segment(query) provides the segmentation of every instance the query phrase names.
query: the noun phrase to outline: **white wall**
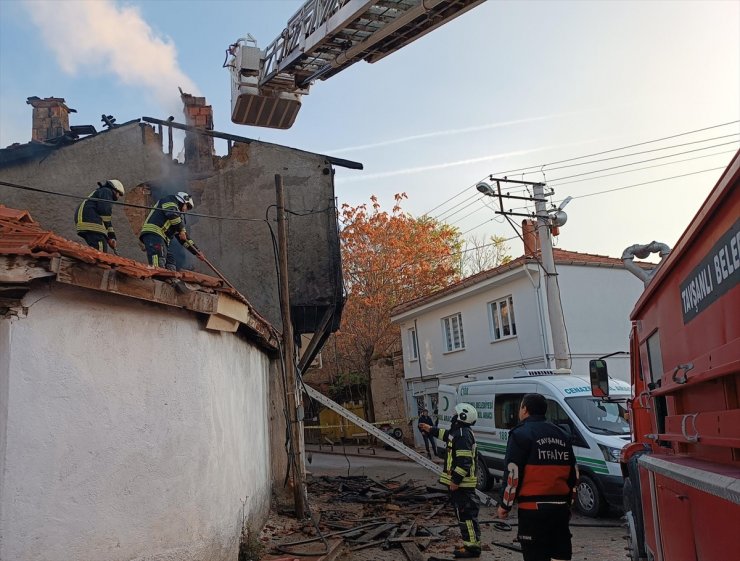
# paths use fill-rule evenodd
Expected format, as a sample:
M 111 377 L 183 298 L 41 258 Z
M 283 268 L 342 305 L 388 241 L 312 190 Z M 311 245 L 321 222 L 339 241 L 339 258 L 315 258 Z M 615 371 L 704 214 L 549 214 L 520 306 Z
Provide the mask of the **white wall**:
M 558 277 L 571 354 L 573 361 L 572 369 L 575 374 L 588 376 L 588 361 L 616 351 L 629 351 L 630 314 L 644 287 L 644 283 L 626 269 L 578 266 L 558 266 Z M 619 355 L 607 358 L 609 374 L 613 377 L 630 382 L 629 355 Z
M 549 327 L 544 279 L 539 294 L 534 285 L 542 278 L 540 271 L 531 269 L 532 280 L 520 268 L 451 295 L 445 296 L 405 315 L 399 323 L 403 340 L 404 372 L 409 394 L 420 384 L 420 379 L 437 378 L 442 383 L 455 385 L 466 380 L 465 375 L 483 380 L 488 376 L 505 377 L 522 368 L 532 369 L 555 367 L 545 359 L 545 353 L 552 357 L 553 348 Z M 642 282 L 624 269 L 603 267 L 558 265 L 557 270 L 572 359 L 573 374 L 588 376 L 588 360 L 616 351 L 629 349 L 629 315 L 643 288 Z M 489 324 L 487 303 L 509 295 L 513 296 L 518 337 L 492 342 Z M 441 318 L 462 312 L 466 350 L 446 353 Z M 614 377 L 629 382 L 629 357 L 625 355 L 608 358 L 609 372 Z M 419 347 L 419 360 L 412 360 L 408 328 L 416 328 Z M 409 396 L 410 414 L 415 415 L 415 401 Z
M 538 368 L 544 366 L 542 331 L 537 306 L 537 294 L 530 279 L 520 270 L 505 283 L 492 285 L 484 290 L 464 292 L 422 312 L 415 316 L 421 366 L 422 377 L 438 377 L 442 383 L 455 384 L 466 381 L 465 375 L 484 377 L 488 375 L 504 377 L 512 374 L 524 365 L 528 368 Z M 494 341 L 489 324 L 488 303 L 509 296 L 513 296 L 517 333 L 516 337 Z M 462 314 L 465 350 L 446 352 L 441 318 L 458 313 Z M 404 370 L 406 379 L 420 379 L 419 361 L 411 360 L 408 329 L 414 327 L 414 317 L 400 322 L 403 339 Z M 533 278 L 537 279 L 536 271 Z
M 52 289 L 35 290 L 26 295 L 23 304 L 29 308 L 27 318 L 0 321 L 0 377 L 8 389 L 7 426 L 0 504 L 0 559 L 7 561 L 95 561 L 236 560 L 244 499 L 249 521 L 259 528 L 268 512 L 270 488 L 268 428 L 266 418 L 268 360 L 262 352 L 234 334 L 206 332 L 195 314 L 112 295 L 53 284 Z

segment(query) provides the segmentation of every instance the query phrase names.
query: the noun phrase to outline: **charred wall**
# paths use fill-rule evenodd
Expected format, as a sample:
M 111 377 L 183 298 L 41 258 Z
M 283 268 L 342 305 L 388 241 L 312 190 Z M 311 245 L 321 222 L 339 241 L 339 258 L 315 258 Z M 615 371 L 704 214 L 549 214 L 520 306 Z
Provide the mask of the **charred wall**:
M 200 163 L 195 169 L 173 161 L 163 152 L 160 138 L 150 125 L 133 122 L 32 157 L 0 165 L 0 180 L 75 196 L 87 196 L 95 189 L 97 181 L 113 178 L 121 180 L 127 191 L 124 202 L 144 206 L 152 205 L 158 196 L 183 190 L 190 192 L 195 198 L 195 213 L 209 216 L 189 216 L 187 220 L 189 233 L 209 259 L 249 300 L 258 312 L 279 329 L 281 325 L 274 244 L 270 229 L 277 235 L 275 201 L 275 174 L 282 174 L 289 217 L 289 267 L 291 300 L 297 332 L 313 332 L 323 313 L 330 308 L 341 309 L 341 278 L 339 245 L 331 164 L 323 156 L 255 141 L 235 144 L 229 156 L 214 157 L 212 170 Z M 0 204 L 29 211 L 42 226 L 70 239 L 80 241 L 75 232 L 74 213 L 80 199 L 16 190 L 0 185 Z M 142 262 L 146 259 L 138 244 L 138 232 L 147 210 L 116 206 L 113 212 L 113 222 L 117 233 L 119 254 Z M 173 242 L 179 266 L 208 274 L 214 273 Z

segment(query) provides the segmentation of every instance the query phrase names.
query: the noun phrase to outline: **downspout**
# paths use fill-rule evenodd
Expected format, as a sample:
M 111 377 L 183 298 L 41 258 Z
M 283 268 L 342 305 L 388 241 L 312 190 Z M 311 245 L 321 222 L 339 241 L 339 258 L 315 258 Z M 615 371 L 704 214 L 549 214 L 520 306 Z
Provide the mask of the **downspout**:
M 541 287 L 539 282 L 536 285 L 529 271 L 526 263 L 523 264 L 523 269 L 527 275 L 536 293 L 537 308 L 540 324 L 540 328 L 542 337 L 543 355 L 544 365 L 546 369 L 549 366 L 548 357 L 549 352 L 544 322 L 544 317 L 541 298 Z
M 671 251 L 670 247 L 663 243 L 653 241 L 648 244 L 641 245 L 637 244 L 628 247 L 624 251 L 621 257 L 626 269 L 642 280 L 645 285 L 649 283 L 658 268 L 659 263 L 654 268 L 647 270 L 640 267 L 633 261 L 634 258 L 645 259 L 652 253 L 658 253 L 662 261 Z

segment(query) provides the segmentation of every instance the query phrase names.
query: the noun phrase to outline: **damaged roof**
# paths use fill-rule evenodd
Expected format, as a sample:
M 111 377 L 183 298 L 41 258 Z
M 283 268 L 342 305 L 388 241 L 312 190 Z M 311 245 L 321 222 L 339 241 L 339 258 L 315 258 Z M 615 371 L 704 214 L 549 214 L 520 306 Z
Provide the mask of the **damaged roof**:
M 26 282 L 38 277 L 55 277 L 56 281 L 141 299 L 209 314 L 209 329 L 236 332 L 240 323 L 252 332 L 266 347 L 277 349 L 278 334 L 269 322 L 258 314 L 243 295 L 218 278 L 192 271 L 173 271 L 148 265 L 128 258 L 101 252 L 91 247 L 64 238 L 44 229 L 33 219 L 28 211 L 9 208 L 0 204 L 0 284 Z M 179 295 L 166 281 L 176 278 L 184 282 L 191 292 Z M 22 272 L 31 263 L 33 272 Z M 12 272 L 14 268 L 21 271 Z

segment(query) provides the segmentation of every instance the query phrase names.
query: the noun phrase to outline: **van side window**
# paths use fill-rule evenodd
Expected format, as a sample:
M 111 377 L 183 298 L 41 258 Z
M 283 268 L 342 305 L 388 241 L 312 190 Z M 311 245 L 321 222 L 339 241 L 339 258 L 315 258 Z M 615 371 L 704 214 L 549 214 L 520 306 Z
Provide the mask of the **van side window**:
M 513 429 L 519 422 L 518 415 L 520 404 L 524 394 L 499 394 L 495 396 L 494 413 L 496 428 L 503 429 Z

